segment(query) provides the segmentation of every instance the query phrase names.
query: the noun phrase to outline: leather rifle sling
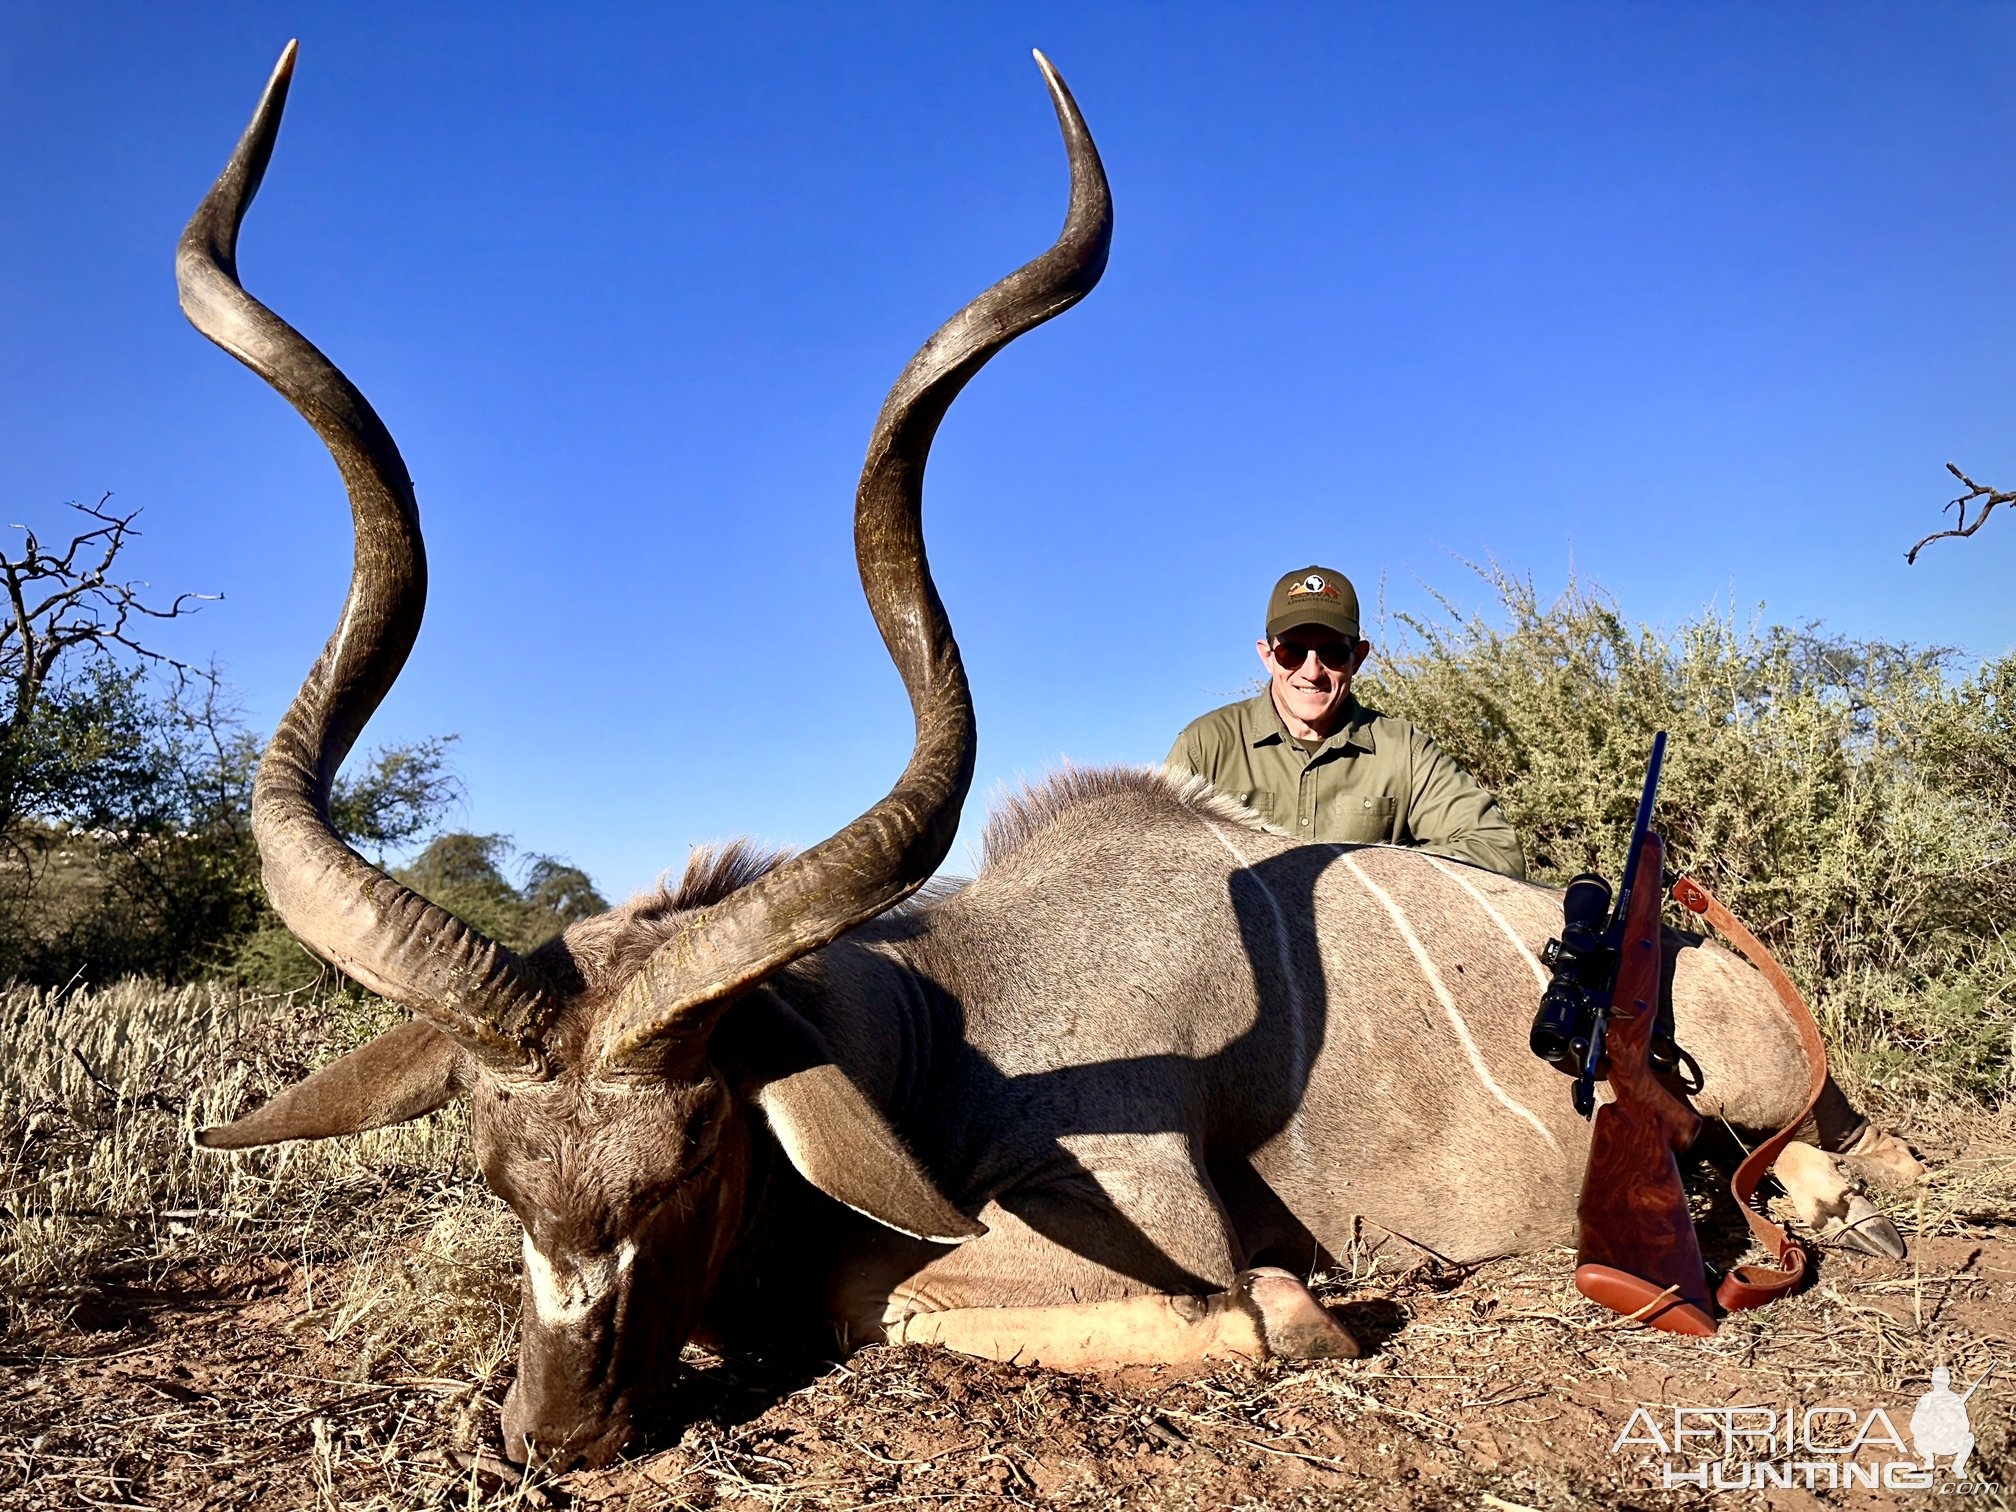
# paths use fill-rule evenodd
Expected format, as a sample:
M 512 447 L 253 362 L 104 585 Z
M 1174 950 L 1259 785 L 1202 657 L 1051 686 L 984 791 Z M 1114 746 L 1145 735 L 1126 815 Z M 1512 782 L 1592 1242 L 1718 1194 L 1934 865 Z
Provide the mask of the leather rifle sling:
M 1809 1261 L 1803 1245 L 1754 1205 L 1757 1188 L 1797 1129 L 1812 1116 L 1828 1078 L 1825 1048 L 1809 1008 L 1793 983 L 1762 943 L 1697 881 L 1683 874 L 1673 885 L 1670 896 L 1729 940 L 1769 982 L 1797 1032 L 1810 1068 L 1809 1094 L 1803 1109 L 1783 1128 L 1748 1154 L 1731 1179 L 1731 1191 L 1755 1238 L 1777 1258 L 1777 1265 L 1734 1266 L 1724 1277 L 1717 1291 L 1717 1301 L 1728 1312 L 1761 1306 L 1790 1292 L 1803 1278 Z

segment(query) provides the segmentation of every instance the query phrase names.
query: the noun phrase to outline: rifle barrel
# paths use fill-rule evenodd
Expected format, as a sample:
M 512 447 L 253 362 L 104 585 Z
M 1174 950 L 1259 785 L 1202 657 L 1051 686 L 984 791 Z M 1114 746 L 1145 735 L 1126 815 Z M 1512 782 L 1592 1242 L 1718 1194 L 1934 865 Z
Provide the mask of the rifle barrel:
M 1654 803 L 1663 765 L 1663 755 L 1667 737 L 1664 730 L 1655 733 L 1646 779 L 1641 794 L 1628 847 L 1621 883 L 1612 912 L 1612 933 L 1620 936 L 1635 885 L 1642 840 L 1649 830 Z

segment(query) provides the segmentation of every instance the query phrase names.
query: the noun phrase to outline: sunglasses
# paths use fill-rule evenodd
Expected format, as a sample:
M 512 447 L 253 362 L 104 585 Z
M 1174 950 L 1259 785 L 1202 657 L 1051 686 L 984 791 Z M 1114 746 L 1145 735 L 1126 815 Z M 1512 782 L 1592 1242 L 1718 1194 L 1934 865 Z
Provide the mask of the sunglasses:
M 1269 651 L 1272 658 L 1281 669 L 1288 672 L 1298 671 L 1305 665 L 1309 656 L 1313 653 L 1327 670 L 1343 671 L 1351 669 L 1357 643 L 1348 639 L 1325 642 L 1312 647 L 1290 640 L 1278 639 L 1270 643 Z

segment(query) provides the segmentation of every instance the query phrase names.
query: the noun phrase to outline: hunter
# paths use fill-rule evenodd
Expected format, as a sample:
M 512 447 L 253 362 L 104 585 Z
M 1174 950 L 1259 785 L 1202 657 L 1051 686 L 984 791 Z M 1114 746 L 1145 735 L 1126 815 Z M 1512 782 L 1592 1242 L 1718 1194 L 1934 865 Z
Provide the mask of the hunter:
M 1189 724 L 1176 739 L 1165 764 L 1203 778 L 1287 834 L 1311 842 L 1413 845 L 1523 880 L 1525 869 L 1520 840 L 1493 797 L 1424 734 L 1408 723 L 1367 708 L 1352 697 L 1352 681 L 1371 649 L 1360 633 L 1358 594 L 1347 577 L 1326 567 L 1310 566 L 1284 575 L 1268 601 L 1264 637 L 1255 644 L 1269 684 L 1255 697 L 1211 711 Z

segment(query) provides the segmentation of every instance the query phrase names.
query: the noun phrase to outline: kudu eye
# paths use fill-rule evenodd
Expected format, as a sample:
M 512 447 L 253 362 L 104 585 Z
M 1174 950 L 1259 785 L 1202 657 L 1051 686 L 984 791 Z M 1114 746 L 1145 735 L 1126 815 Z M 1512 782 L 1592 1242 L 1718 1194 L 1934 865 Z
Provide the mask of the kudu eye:
M 696 1174 L 709 1163 L 718 1148 L 720 1133 L 718 1125 L 710 1120 L 687 1129 L 681 1163 L 682 1176 L 690 1176 Z
M 686 1180 L 700 1173 L 712 1160 L 718 1150 L 721 1138 L 732 1111 L 731 1097 L 719 1083 L 709 1083 L 713 1090 L 702 1108 L 689 1119 L 683 1130 L 679 1168 L 681 1179 Z

